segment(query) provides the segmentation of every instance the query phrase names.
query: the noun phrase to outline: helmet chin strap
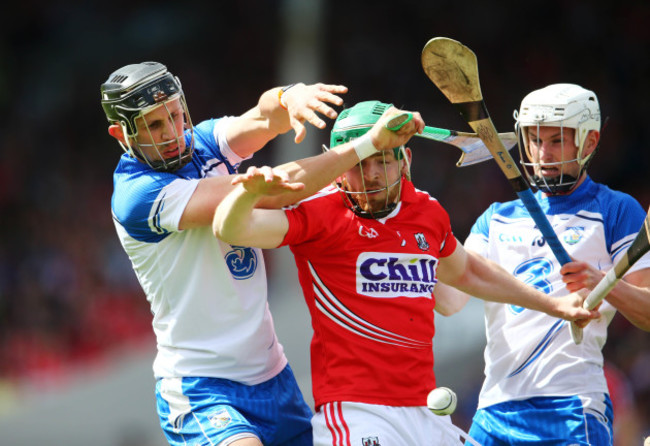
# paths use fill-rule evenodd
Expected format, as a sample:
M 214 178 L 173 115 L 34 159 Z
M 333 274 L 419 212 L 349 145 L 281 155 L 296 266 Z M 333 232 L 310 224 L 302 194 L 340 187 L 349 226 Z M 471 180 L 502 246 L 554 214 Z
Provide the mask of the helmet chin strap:
M 371 219 L 380 219 L 385 217 L 389 215 L 396 207 L 398 203 L 392 203 L 384 209 L 380 211 L 366 211 L 361 208 L 357 203 L 353 201 L 353 206 L 352 211 L 358 216 L 362 218 Z
M 568 193 L 577 185 L 577 178 L 573 176 L 566 174 L 549 179 L 539 175 L 535 174 L 532 179 L 537 189 L 549 195 L 554 195 Z

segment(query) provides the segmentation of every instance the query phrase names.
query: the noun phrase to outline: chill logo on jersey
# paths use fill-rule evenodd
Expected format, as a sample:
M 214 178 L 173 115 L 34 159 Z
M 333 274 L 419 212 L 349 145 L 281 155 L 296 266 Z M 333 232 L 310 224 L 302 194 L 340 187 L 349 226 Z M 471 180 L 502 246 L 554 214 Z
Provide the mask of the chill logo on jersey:
M 511 234 L 502 232 L 498 234 L 497 239 L 500 243 L 509 244 L 519 244 L 524 242 L 524 238 L 520 235 Z
M 575 245 L 583 239 L 585 230 L 585 226 L 573 226 L 567 228 L 563 234 L 562 238 L 565 243 L 569 245 Z
M 438 259 L 432 256 L 423 254 L 393 253 L 385 253 L 367 252 L 361 254 L 357 259 L 357 275 L 356 288 L 358 294 L 376 298 L 417 297 L 425 297 L 430 298 L 437 280 L 436 273 Z
M 232 246 L 232 250 L 225 254 L 225 259 L 226 263 L 233 277 L 237 280 L 243 280 L 252 277 L 257 269 L 258 263 L 258 259 L 257 254 L 253 248 L 247 247 Z

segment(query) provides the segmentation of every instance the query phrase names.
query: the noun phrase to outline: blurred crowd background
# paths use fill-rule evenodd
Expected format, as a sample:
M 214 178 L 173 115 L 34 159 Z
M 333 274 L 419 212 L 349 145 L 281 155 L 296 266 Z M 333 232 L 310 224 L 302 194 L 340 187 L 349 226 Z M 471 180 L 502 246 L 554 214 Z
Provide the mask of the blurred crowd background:
M 446 36 L 462 41 L 477 53 L 484 98 L 499 132 L 513 131 L 512 113 L 527 92 L 553 82 L 575 82 L 598 93 L 603 117 L 608 117 L 600 148 L 589 170 L 593 179 L 635 196 L 646 209 L 650 203 L 650 155 L 646 124 L 650 97 L 650 3 L 644 1 L 591 2 L 584 0 L 543 2 L 434 2 L 428 1 L 258 0 L 200 3 L 166 1 L 115 3 L 29 0 L 15 3 L 0 31 L 0 282 L 0 389 L 12 389 L 27 382 L 45 389 L 63 382 L 72 367 L 99 360 L 127 345 L 153 345 L 149 307 L 115 235 L 110 212 L 112 172 L 122 150 L 106 132 L 107 124 L 99 103 L 99 85 L 120 65 L 148 60 L 160 61 L 182 80 L 193 122 L 248 110 L 265 89 L 297 81 L 347 84 L 346 104 L 374 98 L 420 112 L 428 125 L 464 131 L 470 128 L 425 75 L 420 64 L 420 50 L 431 37 Z M 457 238 L 464 241 L 474 220 L 492 202 L 513 199 L 513 193 L 494 162 L 459 169 L 454 166 L 460 152 L 447 145 L 416 139 L 411 145 L 414 151 L 413 177 L 417 186 L 433 194 L 449 211 Z M 615 411 L 631 415 L 632 433 L 650 435 L 650 337 L 616 316 L 604 353 L 610 365 Z M 254 160 L 255 164 L 273 164 L 316 152 L 320 144 L 328 142 L 328 133 L 310 129 L 306 148 L 284 152 L 279 145 L 292 145 L 292 138 L 281 138 Z M 467 366 L 478 373 L 459 393 L 475 394 L 481 381 L 482 357 Z M 463 428 L 469 424 L 472 406 L 453 419 Z M 271 281 L 280 278 L 270 264 Z

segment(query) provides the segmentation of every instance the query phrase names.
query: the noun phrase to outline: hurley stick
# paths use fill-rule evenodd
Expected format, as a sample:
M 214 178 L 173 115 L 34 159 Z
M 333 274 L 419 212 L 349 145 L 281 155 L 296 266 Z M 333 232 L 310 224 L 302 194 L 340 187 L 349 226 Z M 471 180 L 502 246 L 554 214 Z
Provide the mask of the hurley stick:
M 459 42 L 449 38 L 439 37 L 430 40 L 424 47 L 421 57 L 423 69 L 430 79 L 459 111 L 464 118 L 485 144 L 500 168 L 523 203 L 548 243 L 559 263 L 563 265 L 571 260 L 558 238 L 510 154 L 503 144 L 490 117 L 481 93 L 476 54 Z
M 650 209 L 639 232 L 628 249 L 613 267 L 605 275 L 587 297 L 583 303 L 583 307 L 590 310 L 595 308 L 607 295 L 615 286 L 629 269 L 635 263 L 646 253 L 650 250 Z M 572 323 L 571 326 L 571 334 L 573 339 L 576 344 L 581 344 L 583 337 L 583 329 Z
M 456 164 L 457 167 L 464 167 L 475 164 L 480 163 L 493 158 L 492 154 L 486 145 L 476 133 L 464 132 L 433 127 L 425 126 L 423 133 L 417 133 L 415 136 L 444 143 L 455 146 L 463 152 Z M 394 117 L 387 123 L 386 127 L 390 130 L 397 130 L 407 122 L 412 119 L 412 115 L 408 112 L 404 112 Z M 509 150 L 516 145 L 517 141 L 516 136 L 514 132 L 498 133 L 499 137 L 503 143 Z

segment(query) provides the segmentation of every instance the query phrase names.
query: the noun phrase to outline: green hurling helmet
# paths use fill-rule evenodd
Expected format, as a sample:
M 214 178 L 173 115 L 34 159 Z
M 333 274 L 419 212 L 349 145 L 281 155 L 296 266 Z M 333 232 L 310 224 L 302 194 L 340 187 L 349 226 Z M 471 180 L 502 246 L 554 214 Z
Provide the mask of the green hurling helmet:
M 330 148 L 332 148 L 358 138 L 368 132 L 372 126 L 376 123 L 386 110 L 390 108 L 392 104 L 383 103 L 375 100 L 373 101 L 366 101 L 358 103 L 352 107 L 342 111 L 335 122 L 331 133 L 330 144 Z M 404 155 L 403 146 L 393 148 L 394 154 L 396 159 L 403 159 Z
M 360 177 L 363 183 L 361 190 L 353 191 L 349 188 L 346 180 L 343 176 L 336 181 L 336 186 L 343 198 L 344 204 L 357 215 L 363 218 L 380 219 L 390 214 L 396 207 L 401 197 L 402 181 L 401 176 L 389 180 L 389 174 L 386 168 L 386 160 L 384 156 L 384 174 L 386 179 L 384 185 L 379 188 L 367 185 L 363 171 L 363 163 L 359 163 L 357 168 L 362 170 Z M 377 101 L 365 101 L 343 110 L 339 115 L 331 131 L 330 148 L 352 141 L 366 134 L 391 105 Z M 385 202 L 381 208 L 370 209 L 368 205 L 370 194 L 386 190 Z M 393 153 L 396 160 L 408 163 L 404 146 L 400 146 L 393 149 Z M 392 188 L 397 188 L 396 196 L 389 192 Z M 366 202 L 365 207 L 361 202 Z M 409 172 L 406 178 L 410 178 Z M 384 154 L 388 152 L 380 152 Z

